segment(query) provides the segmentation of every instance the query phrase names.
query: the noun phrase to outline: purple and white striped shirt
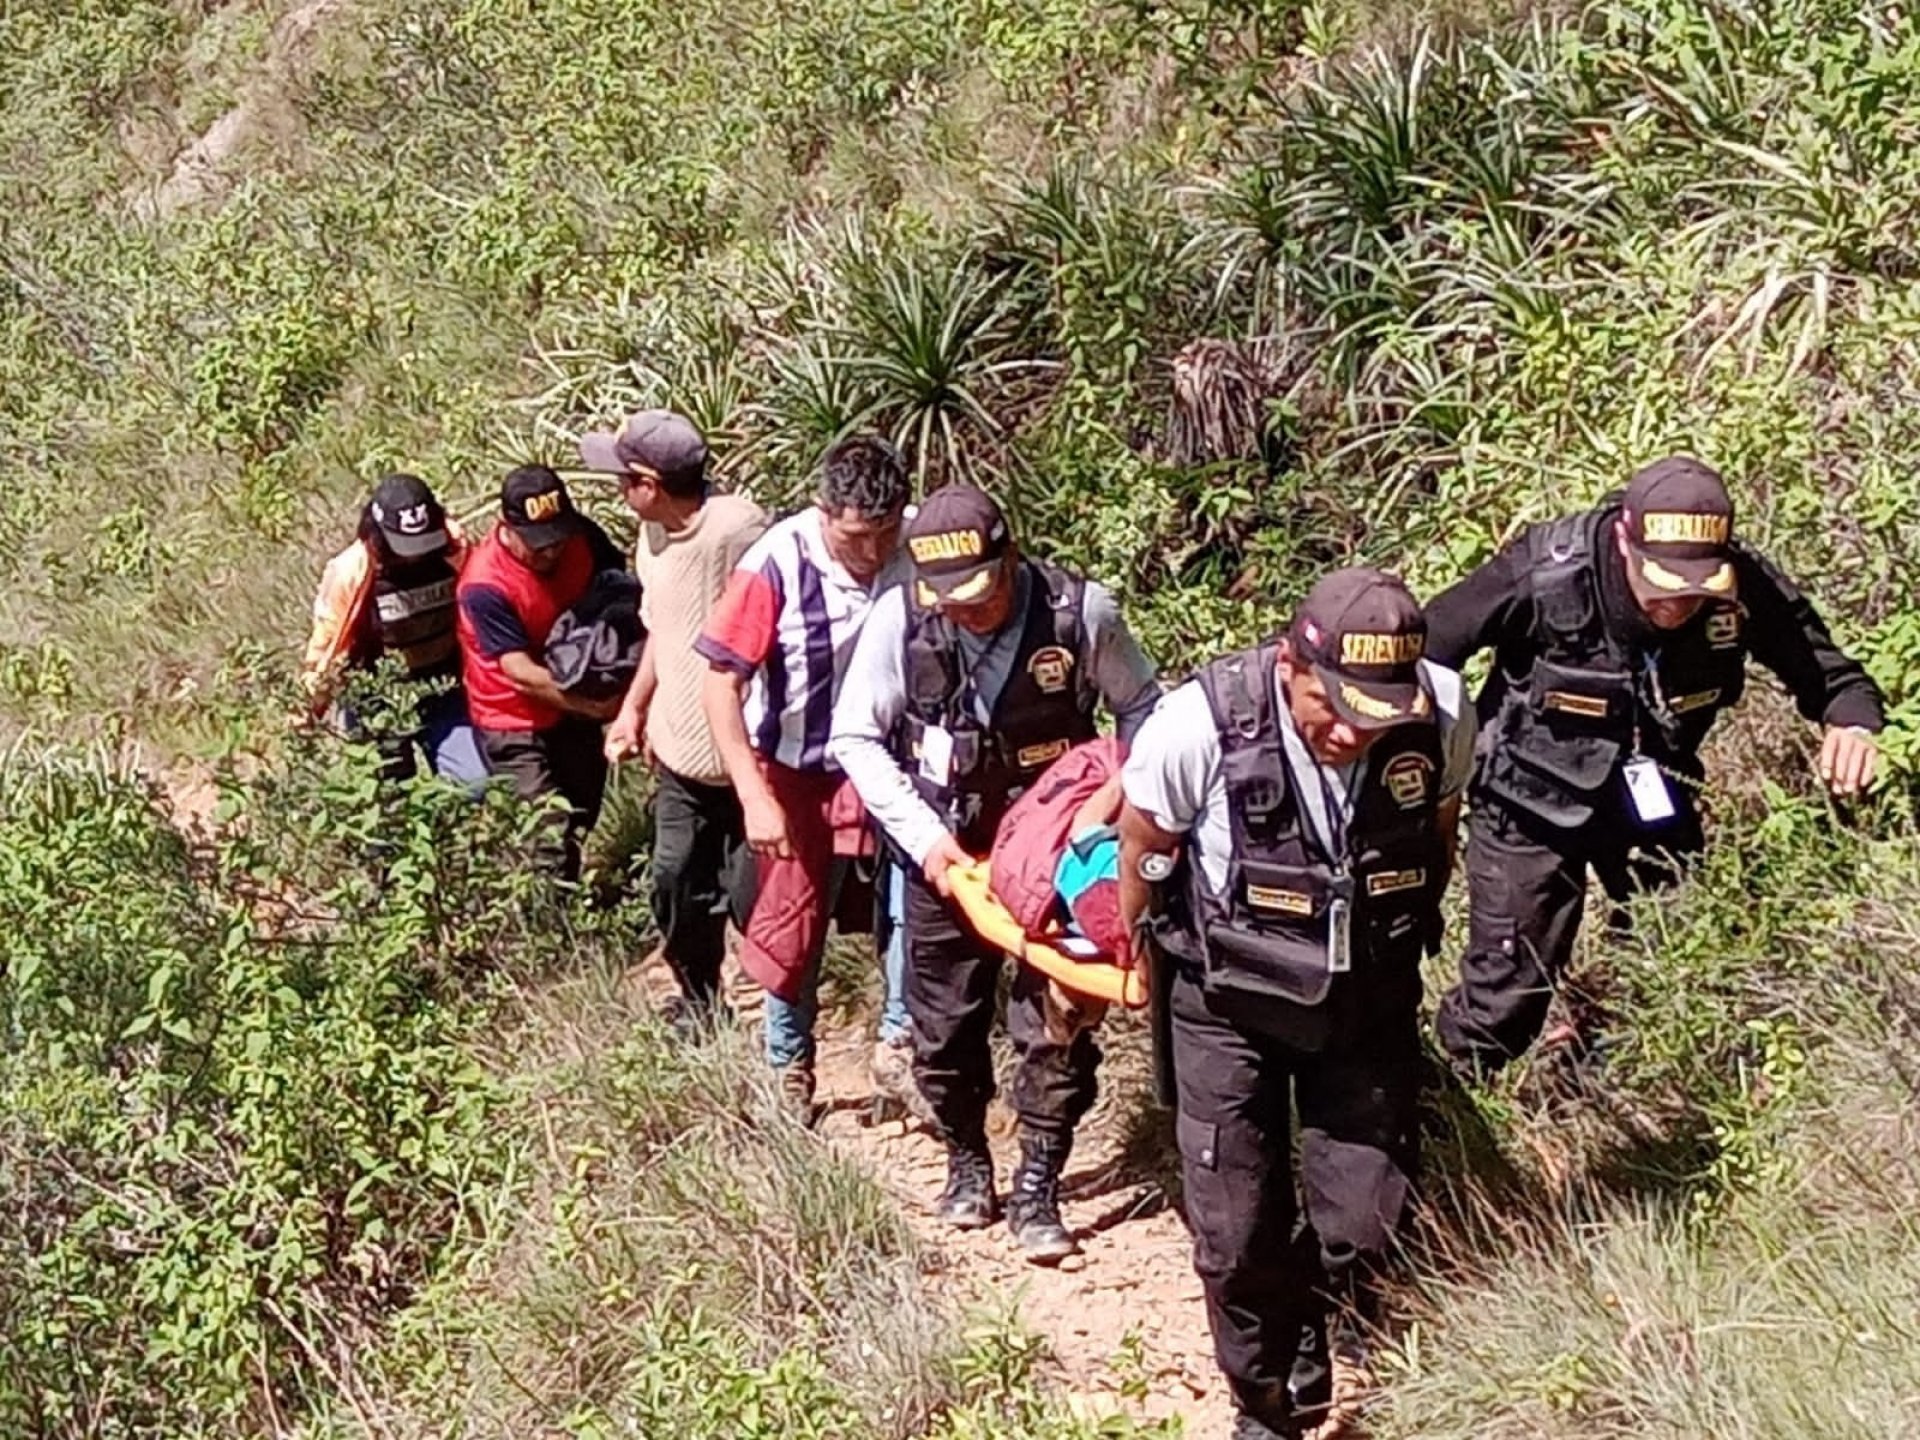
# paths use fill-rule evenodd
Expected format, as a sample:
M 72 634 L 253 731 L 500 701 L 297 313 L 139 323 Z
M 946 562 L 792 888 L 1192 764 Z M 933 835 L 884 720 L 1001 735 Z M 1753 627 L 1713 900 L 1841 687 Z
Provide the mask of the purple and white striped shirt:
M 836 770 L 827 753 L 833 708 L 860 630 L 876 597 L 905 578 L 910 566 L 902 550 L 870 586 L 857 581 L 829 554 L 823 531 L 824 513 L 814 505 L 770 527 L 743 555 L 694 647 L 710 664 L 750 679 L 743 716 L 754 750 L 764 758 L 799 770 Z

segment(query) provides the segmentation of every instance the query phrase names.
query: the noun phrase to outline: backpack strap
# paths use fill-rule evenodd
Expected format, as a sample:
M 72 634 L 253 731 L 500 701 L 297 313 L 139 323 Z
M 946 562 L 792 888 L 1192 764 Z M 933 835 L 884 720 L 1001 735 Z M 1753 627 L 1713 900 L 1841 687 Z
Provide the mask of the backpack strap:
M 1046 584 L 1055 643 L 1074 658 L 1074 678 L 1076 699 L 1082 709 L 1090 712 L 1098 702 L 1092 674 L 1091 657 L 1087 652 L 1088 637 L 1084 614 L 1085 582 L 1082 577 L 1048 562 L 1035 560 L 1033 564 L 1039 578 Z
M 1237 852 L 1245 853 L 1246 841 L 1266 842 L 1287 832 L 1294 819 L 1284 751 L 1273 706 L 1273 675 L 1277 660 L 1277 647 L 1270 644 L 1228 655 L 1202 668 L 1198 678 L 1215 716 L 1222 752 L 1222 771 Z

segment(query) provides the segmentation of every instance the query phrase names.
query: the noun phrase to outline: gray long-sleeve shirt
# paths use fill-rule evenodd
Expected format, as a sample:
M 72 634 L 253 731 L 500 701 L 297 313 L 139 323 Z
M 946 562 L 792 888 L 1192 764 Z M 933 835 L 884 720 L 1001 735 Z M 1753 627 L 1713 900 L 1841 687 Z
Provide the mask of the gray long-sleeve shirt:
M 919 794 L 888 746 L 907 704 L 905 653 L 907 587 L 901 586 L 877 600 L 863 627 L 834 710 L 829 754 L 851 780 L 871 815 L 909 856 L 920 863 L 948 828 L 945 822 Z M 1160 698 L 1155 669 L 1130 633 L 1109 590 L 1090 580 L 1083 587 L 1082 608 L 1085 653 L 1080 657 L 1094 688 L 1114 714 L 1120 739 L 1130 741 Z M 962 662 L 973 677 L 972 690 L 982 723 L 987 723 L 1017 659 L 1026 605 L 1027 573 L 1022 570 L 1011 621 L 989 637 L 959 632 Z

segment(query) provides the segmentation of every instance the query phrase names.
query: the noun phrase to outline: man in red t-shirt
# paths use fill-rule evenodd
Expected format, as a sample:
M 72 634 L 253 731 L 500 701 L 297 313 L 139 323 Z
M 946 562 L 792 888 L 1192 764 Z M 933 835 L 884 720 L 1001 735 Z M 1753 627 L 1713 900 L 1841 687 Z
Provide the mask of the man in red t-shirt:
M 492 774 L 509 779 L 522 799 L 537 802 L 558 795 L 570 812 L 542 849 L 542 862 L 569 880 L 578 878 L 581 840 L 597 818 L 608 772 L 599 731 L 619 708 L 619 697 L 590 700 L 561 689 L 543 662 L 545 644 L 557 618 L 585 596 L 599 570 L 624 568 L 623 556 L 601 529 L 575 509 L 564 483 L 552 469 L 538 465 L 515 468 L 503 482 L 500 521 L 469 558 L 456 589 L 462 670 L 477 739 Z

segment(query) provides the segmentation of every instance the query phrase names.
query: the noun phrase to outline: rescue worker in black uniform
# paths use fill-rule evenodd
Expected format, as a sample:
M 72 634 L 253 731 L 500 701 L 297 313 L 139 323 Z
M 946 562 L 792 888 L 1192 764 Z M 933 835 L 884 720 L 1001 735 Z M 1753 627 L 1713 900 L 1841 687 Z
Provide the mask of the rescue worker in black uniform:
M 1323 1417 L 1332 1398 L 1326 1339 L 1330 1315 L 1356 1319 L 1373 1294 L 1369 1281 L 1401 1222 L 1417 1168 L 1421 958 L 1436 948 L 1461 798 L 1471 772 L 1474 723 L 1458 674 L 1424 661 L 1425 621 L 1401 581 L 1374 569 L 1329 574 L 1309 593 L 1282 639 L 1217 659 L 1164 699 L 1137 738 L 1123 771 L 1120 878 L 1122 916 L 1155 935 L 1151 963 L 1171 967 L 1160 993 L 1168 1018 L 1187 1215 L 1217 1354 L 1236 1403 L 1235 1440 L 1301 1435 Z M 1300 1113 L 1300 1206 L 1296 1204 L 1289 1108 Z M 1358 1344 L 1359 1325 L 1346 1324 L 1343 1349 Z
M 1805 717 L 1826 727 L 1817 770 L 1835 795 L 1864 791 L 1874 776 L 1883 700 L 1859 664 L 1840 651 L 1810 601 L 1764 557 L 1733 538 L 1733 506 L 1720 475 L 1696 458 L 1675 455 L 1650 464 L 1595 509 L 1532 527 L 1498 556 L 1432 601 L 1428 608 L 1431 656 L 1455 666 L 1491 646 L 1494 668 L 1477 702 L 1483 731 L 1469 826 L 1470 933 L 1459 985 L 1443 997 L 1436 1020 L 1440 1040 L 1462 1074 L 1490 1073 L 1526 1051 L 1543 1029 L 1553 989 L 1566 969 L 1580 922 L 1589 867 L 1616 903 L 1636 889 L 1670 884 L 1680 863 L 1703 846 L 1696 792 L 1705 775 L 1698 751 L 1716 717 L 1741 699 L 1749 655 L 1780 677 Z
M 949 898 L 948 868 L 986 855 L 1001 817 L 1019 794 L 1072 745 L 1094 737 L 1096 706 L 1104 698 L 1125 741 L 1159 698 L 1154 674 L 1104 587 L 1019 553 L 999 505 L 977 488 L 952 484 L 929 495 L 905 531 L 914 570 L 909 583 L 881 598 L 866 619 L 835 710 L 830 752 L 906 864 L 907 1004 L 913 1027 L 915 1076 L 948 1151 L 948 1178 L 940 1213 L 958 1228 L 983 1228 L 999 1218 L 999 1204 L 984 1122 L 995 1087 L 989 1044 L 1003 955 L 976 935 Z M 1015 1242 L 1035 1263 L 1054 1263 L 1078 1250 L 1060 1215 L 1058 1188 L 1077 1122 L 1093 1101 L 1098 1050 L 1090 1029 L 1079 1029 L 1065 1045 L 1048 1034 L 1045 978 L 1022 967 L 1013 978 L 1007 1023 L 1018 1060 L 1012 1098 L 1020 1123 L 1021 1156 L 1005 1214 Z

